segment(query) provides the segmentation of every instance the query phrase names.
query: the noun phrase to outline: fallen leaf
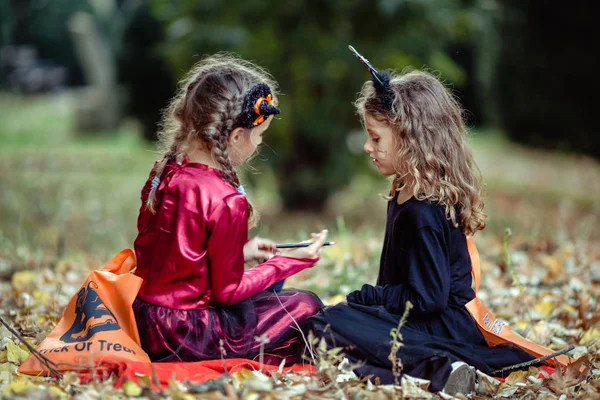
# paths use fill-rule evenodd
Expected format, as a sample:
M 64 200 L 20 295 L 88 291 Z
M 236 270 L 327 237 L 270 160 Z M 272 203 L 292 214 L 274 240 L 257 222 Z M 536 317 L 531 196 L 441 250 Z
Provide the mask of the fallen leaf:
M 420 378 L 413 377 L 406 374 L 402 376 L 402 380 L 401 381 L 403 387 L 406 384 L 413 386 L 415 386 L 423 390 L 428 390 L 429 387 L 431 382 L 429 380 Z
M 546 382 L 548 387 L 556 394 L 570 396 L 571 394 L 569 388 L 579 384 L 588 376 L 589 370 L 587 367 L 589 361 L 587 357 L 582 357 L 571 364 L 564 371 L 560 368 L 556 368 L 554 373 L 549 378 Z
M 6 362 L 7 363 L 0 363 L 0 382 L 8 382 L 10 381 L 12 376 L 16 374 L 16 370 L 17 368 L 14 364 Z
M 259 371 L 253 371 L 254 377 L 251 379 L 244 380 L 244 384 L 245 390 L 259 392 L 265 392 L 269 391 L 273 389 L 273 382 L 270 378 L 263 374 Z
M 512 372 L 505 380 L 505 383 L 510 385 L 514 385 L 517 383 L 526 383 L 527 381 L 528 372 L 526 371 L 514 371 L 516 372 Z
M 538 303 L 534 308 L 534 309 L 542 318 L 546 318 L 550 316 L 555 309 L 556 307 L 553 302 L 543 301 L 545 302 Z
M 28 380 L 23 379 L 16 381 L 9 384 L 2 389 L 2 393 L 8 395 L 15 394 L 20 395 L 18 394 L 23 394 L 29 391 L 38 390 L 40 386 Z
M 14 290 L 18 292 L 23 292 L 28 289 L 35 287 L 38 281 L 38 273 L 34 271 L 23 270 L 25 271 L 19 271 L 14 273 L 12 277 L 11 283 Z
M 589 346 L 600 339 L 600 329 L 595 328 L 591 328 L 586 331 L 581 339 L 579 343 L 584 346 Z
M 142 392 L 142 388 L 136 383 L 134 381 L 128 380 L 123 386 L 124 393 L 129 397 L 136 397 L 140 396 Z
M 589 307 L 589 297 L 585 291 L 581 291 L 576 293 L 576 297 L 578 301 L 578 307 L 577 312 L 578 310 L 579 317 L 583 322 L 584 320 L 584 328 L 588 328 L 590 326 L 585 326 L 587 319 L 586 317 L 587 311 Z
M 255 392 L 247 392 L 242 398 L 242 400 L 258 400 L 262 397 L 261 396 L 259 393 Z
M 578 312 L 574 307 L 568 304 L 563 304 L 560 309 L 560 311 L 570 315 L 573 316 L 577 316 Z
M 50 386 L 48 390 L 52 396 L 52 398 L 56 398 L 57 397 L 61 399 L 65 399 L 68 397 L 66 393 L 62 390 L 59 388 L 55 386 Z
M 544 345 L 549 342 L 550 339 L 553 335 L 552 331 L 550 330 L 546 321 L 539 321 L 533 325 L 531 329 L 528 333 L 527 338 L 537 343 Z
M 495 397 L 497 397 L 506 398 L 504 397 L 512 398 L 516 397 L 515 393 L 521 388 L 517 386 L 513 386 L 505 383 L 502 383 L 499 388 L 497 392 Z
M 80 384 L 80 380 L 79 375 L 78 373 L 69 371 L 64 373 L 61 379 L 61 382 L 65 387 L 69 385 L 74 385 L 72 384 L 78 385 Z
M 153 388 L 152 377 L 149 375 L 136 373 L 137 384 L 141 387 L 144 388 Z
M 530 325 L 530 323 L 526 321 L 522 320 L 519 320 L 510 325 L 512 326 L 516 329 L 524 330 L 528 328 Z
M 7 357 L 8 361 L 20 365 L 29 355 L 29 353 L 18 346 L 14 342 L 10 341 L 7 344 Z
M 7 329 L 4 325 L 0 324 L 0 339 L 5 338 L 11 338 L 12 336 L 11 332 Z
M 589 356 L 582 356 L 573 363 L 568 365 L 564 374 L 564 378 L 569 384 L 571 386 L 576 384 L 587 378 L 590 372 L 589 365 L 590 367 L 590 360 Z
M 245 368 L 241 370 L 232 374 L 233 378 L 237 380 L 238 382 L 243 383 L 245 380 L 254 378 L 255 376 L 251 370 Z
M 500 387 L 501 382 L 490 376 L 485 374 L 478 370 L 476 372 L 478 378 L 478 382 L 476 388 L 476 392 L 485 395 L 495 395 Z
M 542 263 L 547 267 L 548 275 L 551 277 L 556 277 L 564 275 L 564 268 L 561 262 L 556 258 L 549 255 L 543 256 Z
M 51 294 L 46 291 L 36 289 L 32 292 L 32 296 L 34 300 L 34 304 L 35 306 L 45 304 L 49 304 L 50 302 L 50 298 Z

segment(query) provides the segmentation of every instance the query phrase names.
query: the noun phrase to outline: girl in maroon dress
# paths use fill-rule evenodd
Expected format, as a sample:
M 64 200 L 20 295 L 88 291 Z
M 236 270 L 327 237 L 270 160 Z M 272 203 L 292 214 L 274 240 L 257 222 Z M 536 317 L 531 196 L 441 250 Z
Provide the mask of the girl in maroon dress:
M 300 325 L 323 306 L 318 298 L 309 292 L 287 290 L 265 291 L 271 286 L 315 264 L 327 233 L 313 234 L 311 246 L 277 255 L 273 241 L 259 238 L 248 240 L 249 223 L 254 222 L 253 211 L 233 167 L 242 164 L 254 154 L 273 118 L 280 111 L 276 106 L 276 84 L 264 70 L 248 62 L 225 56 L 211 56 L 193 67 L 166 111 L 158 134 L 163 157 L 154 166 L 142 191 L 137 236 L 134 245 L 138 263 L 136 273 L 145 280 L 133 306 L 143 347 L 153 361 L 192 361 L 225 358 L 256 358 L 263 350 L 265 363 L 279 365 L 283 359 L 287 365 L 296 362 Z M 248 270 L 243 266 L 252 260 L 261 263 Z

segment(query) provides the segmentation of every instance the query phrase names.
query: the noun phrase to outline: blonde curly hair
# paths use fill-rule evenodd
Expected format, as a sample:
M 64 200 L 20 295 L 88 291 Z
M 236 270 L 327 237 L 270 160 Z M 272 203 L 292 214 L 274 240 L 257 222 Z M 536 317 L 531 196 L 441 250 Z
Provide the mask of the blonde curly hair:
M 411 187 L 413 196 L 419 200 L 429 200 L 444 205 L 446 216 L 455 227 L 461 226 L 466 235 L 471 235 L 485 227 L 486 215 L 483 210 L 481 175 L 467 144 L 467 132 L 459 103 L 437 77 L 427 72 L 406 70 L 401 73 L 391 72 L 390 88 L 393 93 L 393 100 L 391 110 L 385 108 L 378 97 L 371 81 L 365 83 L 355 103 L 356 111 L 364 124 L 365 114 L 389 125 L 394 134 L 395 157 L 393 161 L 396 173 L 391 182 L 391 199 L 398 192 Z

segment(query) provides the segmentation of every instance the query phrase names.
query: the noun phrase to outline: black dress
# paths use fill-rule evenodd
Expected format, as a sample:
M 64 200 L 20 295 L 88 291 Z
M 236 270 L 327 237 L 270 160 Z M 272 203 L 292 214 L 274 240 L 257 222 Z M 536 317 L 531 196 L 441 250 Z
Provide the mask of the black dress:
M 416 377 L 432 380 L 430 390 L 437 391 L 442 389 L 450 373 L 452 362 L 463 361 L 488 374 L 507 366 L 531 360 L 532 356 L 518 348 L 505 346 L 489 347 L 464 305 L 474 298 L 471 274 L 471 263 L 465 236 L 461 228 L 455 228 L 445 216 L 444 208 L 438 204 L 412 198 L 399 206 L 395 198 L 389 201 L 385 237 L 377 286 L 367 285 L 347 296 L 347 303 L 329 307 L 306 322 L 305 329 L 326 340 L 329 346 L 345 348 L 346 356 L 352 361 L 363 361 L 367 364 L 355 371 L 363 376 L 374 374 L 383 383 L 392 383 L 394 379 L 388 357 L 391 350 L 390 331 L 398 325 L 408 300 L 412 303 L 407 322 L 401 330 L 403 344 L 398 353 L 404 365 L 403 372 Z

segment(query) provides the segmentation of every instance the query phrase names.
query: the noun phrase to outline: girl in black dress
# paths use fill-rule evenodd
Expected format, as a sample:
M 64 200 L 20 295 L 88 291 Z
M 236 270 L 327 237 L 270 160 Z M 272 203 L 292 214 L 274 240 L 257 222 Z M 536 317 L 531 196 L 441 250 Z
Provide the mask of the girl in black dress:
M 486 218 L 477 167 L 466 141 L 467 134 L 458 102 L 435 76 L 419 70 L 400 74 L 375 70 L 364 58 L 374 78 L 365 83 L 355 104 L 357 112 L 367 131 L 367 137 L 364 149 L 381 175 L 391 177 L 386 228 L 379 273 L 376 285 L 367 284 L 347 296 L 347 304 L 336 305 L 309 319 L 305 328 L 326 340 L 330 346 L 343 347 L 349 360 L 367 364 L 355 371 L 361 376 L 374 375 L 384 383 L 393 383 L 392 362 L 388 359 L 391 349 L 390 331 L 397 326 L 408 303 L 412 304 L 407 321 L 401 331 L 404 343 L 397 355 L 402 360 L 404 373 L 431 381 L 430 390 L 464 391 L 472 388 L 474 373 L 465 363 L 489 374 L 496 370 L 533 359 L 531 355 L 515 347 L 501 346 L 489 347 L 465 306 L 475 295 L 472 287 L 471 264 L 466 237 L 484 228 Z M 462 364 L 463 380 L 458 387 L 447 379 L 458 364 Z

